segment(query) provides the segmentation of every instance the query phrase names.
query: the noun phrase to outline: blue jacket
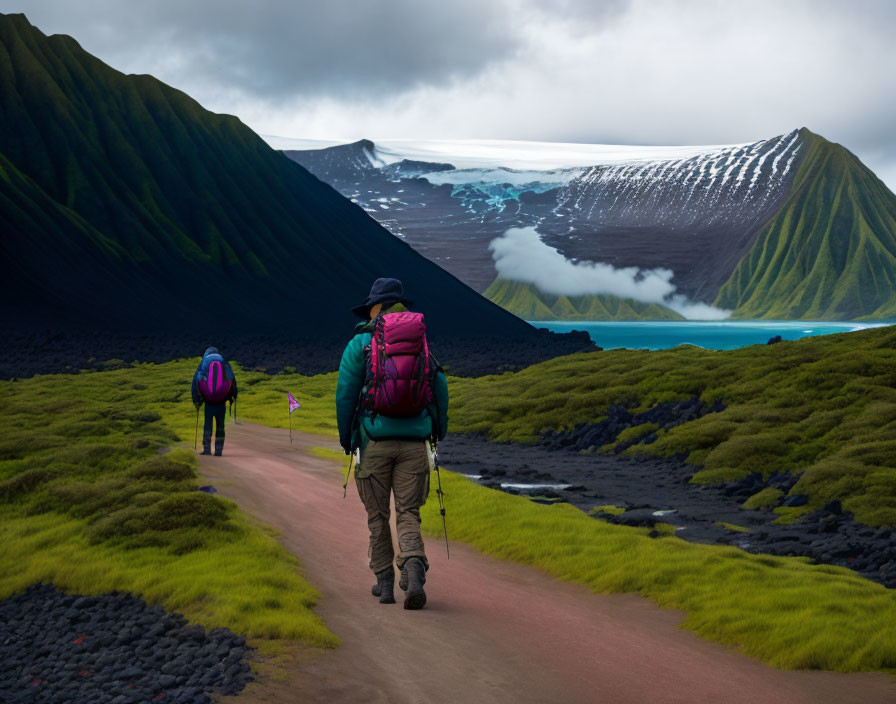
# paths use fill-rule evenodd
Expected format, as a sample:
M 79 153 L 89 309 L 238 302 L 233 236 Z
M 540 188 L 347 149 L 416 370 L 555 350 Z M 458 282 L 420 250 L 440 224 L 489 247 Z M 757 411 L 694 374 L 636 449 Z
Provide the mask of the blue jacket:
M 228 398 L 231 401 L 236 400 L 238 392 L 235 376 L 229 363 L 224 361 L 217 348 L 209 347 L 205 352 L 201 360 L 193 377 L 191 391 L 193 403 L 198 406 L 204 401 L 199 391 L 199 382 L 208 372 L 209 365 L 214 361 L 219 361 L 223 363 L 224 371 L 227 378 L 231 380 L 231 386 Z
M 448 393 L 446 377 L 440 369 L 436 374 L 433 385 L 435 400 L 433 405 L 416 417 L 408 418 L 391 417 L 379 414 L 372 418 L 369 412 L 359 407 L 360 394 L 366 378 L 365 347 L 369 345 L 372 338 L 372 325 L 368 322 L 358 324 L 355 330 L 355 335 L 348 343 L 341 358 L 336 395 L 337 421 L 341 445 L 347 453 L 366 444 L 367 440 L 404 438 L 413 439 L 443 439 L 447 431 L 448 421 Z

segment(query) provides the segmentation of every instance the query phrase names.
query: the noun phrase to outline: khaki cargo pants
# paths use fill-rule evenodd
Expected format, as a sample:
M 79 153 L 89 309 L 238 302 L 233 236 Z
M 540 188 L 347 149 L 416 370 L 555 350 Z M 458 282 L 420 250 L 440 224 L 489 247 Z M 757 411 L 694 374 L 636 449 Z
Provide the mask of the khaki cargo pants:
M 370 533 L 369 566 L 375 574 L 392 567 L 395 558 L 390 525 L 390 494 L 394 494 L 399 553 L 395 562 L 400 571 L 408 558 L 419 557 L 428 566 L 420 529 L 420 508 L 425 502 L 429 492 L 429 468 L 428 447 L 424 440 L 369 440 L 361 456 L 360 466 L 355 475 L 358 492 L 367 512 Z

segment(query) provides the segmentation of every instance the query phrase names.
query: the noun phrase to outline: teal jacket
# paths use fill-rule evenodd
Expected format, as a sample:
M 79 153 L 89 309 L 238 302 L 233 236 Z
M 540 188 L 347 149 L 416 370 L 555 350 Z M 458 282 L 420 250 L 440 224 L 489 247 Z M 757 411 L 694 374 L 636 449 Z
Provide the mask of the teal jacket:
M 370 412 L 359 408 L 359 400 L 366 374 L 364 347 L 369 345 L 372 338 L 370 322 L 365 322 L 358 325 L 341 358 L 336 395 L 337 421 L 341 445 L 347 453 L 366 444 L 368 439 L 393 439 L 397 438 L 420 439 L 434 438 L 441 441 L 447 431 L 448 392 L 446 377 L 440 369 L 437 373 L 434 380 L 435 408 L 423 411 L 420 416 L 409 418 L 388 417 L 380 414 L 371 419 Z M 433 415 L 437 421 L 438 427 L 433 427 Z

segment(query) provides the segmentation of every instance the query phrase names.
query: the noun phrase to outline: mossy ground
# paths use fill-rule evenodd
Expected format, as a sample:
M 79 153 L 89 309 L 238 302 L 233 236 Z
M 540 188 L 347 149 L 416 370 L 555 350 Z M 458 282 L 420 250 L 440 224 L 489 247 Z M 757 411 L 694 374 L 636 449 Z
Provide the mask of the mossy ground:
M 620 403 L 634 410 L 645 410 L 660 402 L 699 397 L 709 405 L 722 400 L 727 409 L 658 433 L 656 442 L 629 447 L 626 454 L 682 455 L 701 469 L 693 479 L 700 484 L 736 480 L 756 471 L 767 477 L 775 472 L 804 473 L 792 493 L 809 495 L 809 512 L 836 498 L 863 523 L 896 526 L 896 328 L 882 328 L 720 352 L 687 346 L 661 351 L 616 350 L 558 358 L 517 372 L 478 379 L 451 379 L 451 428 L 457 432 L 485 432 L 492 440 L 530 442 L 539 439 L 543 431 L 601 420 L 611 403 Z M 617 443 L 641 432 L 633 428 L 617 438 Z
M 247 521 L 226 500 L 196 495 L 193 455 L 181 452 L 159 455 L 165 447 L 191 441 L 195 420 L 187 385 L 196 360 L 69 376 L 46 376 L 0 384 L 4 403 L 0 411 L 0 540 L 13 547 L 0 557 L 0 597 L 36 581 L 50 581 L 74 591 L 128 590 L 177 609 L 198 621 L 260 636 L 327 644 L 335 641 L 310 610 L 315 592 L 300 578 L 295 562 L 264 529 Z M 778 507 L 779 521 L 793 520 L 822 501 L 837 497 L 863 521 L 895 523 L 896 331 L 876 330 L 727 352 L 710 352 L 687 347 L 663 352 L 614 351 L 560 358 L 513 374 L 475 379 L 451 379 L 453 430 L 487 432 L 496 439 L 534 440 L 542 429 L 596 420 L 616 401 L 641 410 L 658 402 L 698 396 L 727 403 L 726 410 L 663 432 L 655 444 L 635 447 L 658 454 L 686 452 L 710 472 L 735 476 L 752 471 L 805 471 L 795 490 L 811 495 L 810 507 Z M 530 564 L 599 592 L 638 592 L 665 606 L 686 610 L 685 626 L 705 637 L 737 647 L 776 666 L 852 670 L 896 668 L 896 595 L 842 568 L 809 565 L 805 560 L 751 555 L 734 548 L 691 544 L 659 532 L 606 524 L 566 505 L 546 506 L 479 486 L 445 471 L 450 535 L 496 557 Z M 333 436 L 335 374 L 310 377 L 244 372 L 238 368 L 241 418 L 286 428 L 288 390 L 304 404 L 292 417 L 293 428 Z M 424 528 L 432 535 L 442 531 L 435 500 L 424 506 Z M 340 453 L 316 451 L 344 469 Z M 199 508 L 202 526 L 185 515 Z
M 749 498 L 743 503 L 742 507 L 748 510 L 769 509 L 777 507 L 784 495 L 781 490 L 773 487 L 768 487 L 761 490 Z
M 318 595 L 300 574 L 296 560 L 279 545 L 269 531 L 241 514 L 232 502 L 197 491 L 196 458 L 191 448 L 167 451 L 170 446 L 193 440 L 194 416 L 188 384 L 196 362 L 190 361 L 79 375 L 42 376 L 0 384 L 0 540 L 0 599 L 36 582 L 49 582 L 64 590 L 78 593 L 131 592 L 209 627 L 226 626 L 276 650 L 276 639 L 296 640 L 316 646 L 332 646 L 338 642 L 312 610 Z

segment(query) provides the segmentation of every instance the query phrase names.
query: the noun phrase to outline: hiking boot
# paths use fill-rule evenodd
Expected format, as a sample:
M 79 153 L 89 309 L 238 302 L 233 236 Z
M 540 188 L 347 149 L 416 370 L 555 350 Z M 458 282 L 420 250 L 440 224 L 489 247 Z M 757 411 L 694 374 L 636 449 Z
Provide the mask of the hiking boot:
M 222 456 L 222 450 L 217 450 L 214 452 L 214 456 Z
M 204 455 L 211 455 L 211 451 L 209 449 L 205 449 L 199 454 Z
M 404 602 L 404 609 L 409 610 L 415 610 L 422 609 L 426 603 L 426 596 L 423 586 L 426 580 L 425 575 L 426 569 L 423 561 L 419 558 L 411 558 L 406 561 L 402 571 L 402 582 L 406 576 L 406 596 Z
M 401 569 L 400 573 L 399 586 L 401 590 L 407 592 L 408 587 L 407 561 Z M 424 566 L 424 570 L 428 570 L 428 567 Z
M 394 569 L 391 567 L 377 574 L 377 583 L 370 589 L 373 596 L 379 597 L 380 603 L 387 604 L 395 603 L 394 592 Z

